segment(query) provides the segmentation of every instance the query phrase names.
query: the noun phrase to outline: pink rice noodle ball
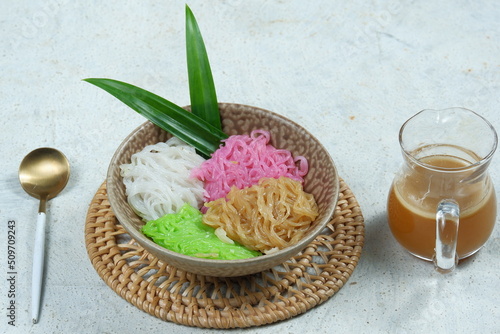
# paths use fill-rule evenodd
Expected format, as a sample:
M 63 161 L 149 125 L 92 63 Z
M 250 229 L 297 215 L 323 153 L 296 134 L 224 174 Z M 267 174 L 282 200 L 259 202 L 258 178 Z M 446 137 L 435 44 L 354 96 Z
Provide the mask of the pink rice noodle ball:
M 278 178 L 282 176 L 288 177 L 302 183 L 308 170 L 308 163 L 305 157 L 299 156 L 294 158 L 289 150 L 277 149 L 270 144 L 270 132 L 263 130 L 254 130 L 248 135 L 234 135 L 224 140 L 220 148 L 213 153 L 210 159 L 204 161 L 200 167 L 192 170 L 191 176 L 204 181 L 204 198 L 206 203 L 226 196 L 233 186 L 243 189 L 258 183 L 261 178 Z

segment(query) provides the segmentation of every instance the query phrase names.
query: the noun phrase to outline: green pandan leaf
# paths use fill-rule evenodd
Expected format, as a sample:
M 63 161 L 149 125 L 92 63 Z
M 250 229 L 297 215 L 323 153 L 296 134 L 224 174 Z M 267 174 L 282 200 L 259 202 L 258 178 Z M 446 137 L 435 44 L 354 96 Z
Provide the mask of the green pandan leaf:
M 229 136 L 221 130 L 213 126 L 206 121 L 190 112 L 159 96 L 141 88 L 122 82 L 116 80 L 101 78 L 89 78 L 84 80 L 106 91 L 161 128 L 182 140 L 196 149 L 208 158 L 220 145 L 222 140 Z
M 216 128 L 221 129 L 221 125 L 220 114 L 218 108 L 218 103 L 210 65 L 204 42 L 197 22 L 190 8 L 186 4 L 186 48 L 191 107 L 192 112 L 209 123 Z

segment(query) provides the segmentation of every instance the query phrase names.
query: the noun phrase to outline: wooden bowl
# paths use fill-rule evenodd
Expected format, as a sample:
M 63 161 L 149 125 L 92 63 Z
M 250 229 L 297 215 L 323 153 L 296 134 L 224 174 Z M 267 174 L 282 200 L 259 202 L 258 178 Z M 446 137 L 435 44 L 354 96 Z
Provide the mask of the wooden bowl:
M 241 134 L 247 134 L 256 129 L 263 129 L 271 132 L 271 143 L 277 148 L 290 150 L 294 156 L 300 155 L 307 158 L 309 165 L 309 172 L 305 177 L 304 190 L 313 194 L 318 205 L 319 215 L 303 238 L 297 243 L 272 254 L 241 260 L 220 260 L 204 259 L 188 256 L 171 251 L 156 244 L 139 230 L 145 223 L 128 204 L 124 186 L 120 172 L 120 165 L 130 163 L 132 154 L 142 150 L 146 146 L 162 141 L 166 141 L 171 135 L 148 121 L 133 131 L 121 144 L 116 151 L 110 163 L 106 180 L 108 197 L 112 209 L 120 223 L 137 243 L 160 260 L 179 269 L 189 272 L 206 276 L 229 277 L 248 275 L 269 269 L 282 263 L 299 253 L 321 233 L 333 216 L 338 199 L 339 187 L 339 179 L 335 165 L 328 152 L 320 142 L 301 126 L 290 120 L 273 112 L 250 106 L 236 104 L 220 103 L 219 107 L 221 114 L 223 129 L 228 135 Z

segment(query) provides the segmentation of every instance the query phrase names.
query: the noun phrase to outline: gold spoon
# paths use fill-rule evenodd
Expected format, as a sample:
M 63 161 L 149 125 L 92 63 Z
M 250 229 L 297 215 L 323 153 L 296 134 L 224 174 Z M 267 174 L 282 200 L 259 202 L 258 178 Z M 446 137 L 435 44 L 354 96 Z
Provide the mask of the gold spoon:
M 19 168 L 19 178 L 22 188 L 30 195 L 40 200 L 37 221 L 34 249 L 32 281 L 32 311 L 33 323 L 37 323 L 39 314 L 44 262 L 45 230 L 46 214 L 46 202 L 61 192 L 66 185 L 69 178 L 70 170 L 69 163 L 65 156 L 58 150 L 51 148 L 39 148 L 29 153 L 22 161 Z

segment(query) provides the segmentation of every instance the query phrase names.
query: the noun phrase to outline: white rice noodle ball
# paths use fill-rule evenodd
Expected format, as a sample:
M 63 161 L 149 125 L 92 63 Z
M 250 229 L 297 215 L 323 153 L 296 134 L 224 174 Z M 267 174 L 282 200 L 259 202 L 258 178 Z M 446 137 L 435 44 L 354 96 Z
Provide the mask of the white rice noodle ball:
M 204 159 L 196 153 L 195 149 L 177 138 L 173 137 L 166 141 L 147 146 L 141 151 L 132 155 L 130 164 L 125 164 L 120 166 L 129 204 L 143 220 L 148 221 L 157 219 L 169 213 L 176 213 L 185 202 L 196 208 L 200 208 L 203 204 L 203 198 L 204 190 L 202 181 L 190 177 L 192 169 L 200 166 Z

